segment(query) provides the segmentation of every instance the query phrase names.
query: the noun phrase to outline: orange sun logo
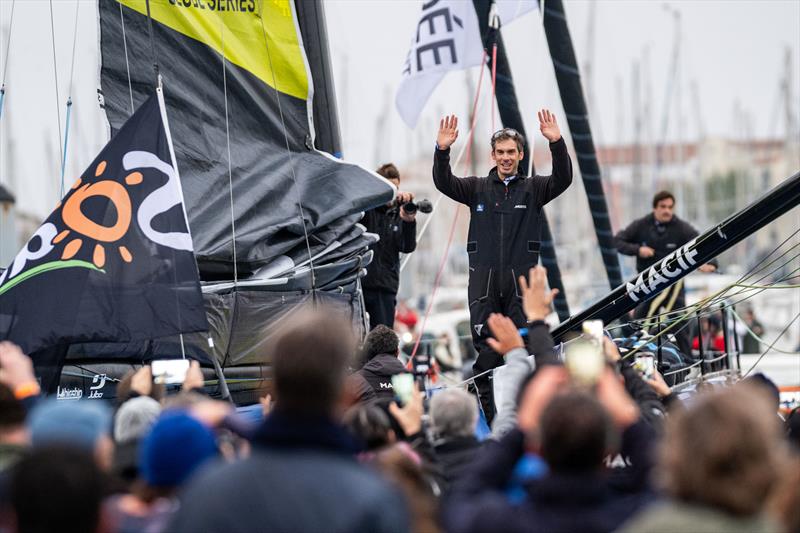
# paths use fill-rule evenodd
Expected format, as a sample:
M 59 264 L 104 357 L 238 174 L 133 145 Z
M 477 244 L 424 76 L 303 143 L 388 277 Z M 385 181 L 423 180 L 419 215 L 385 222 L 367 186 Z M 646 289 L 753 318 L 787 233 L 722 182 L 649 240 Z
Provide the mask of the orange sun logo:
M 123 185 L 116 181 L 106 180 L 82 185 L 82 181 L 79 177 L 72 187 L 73 192 L 65 202 L 61 213 L 63 221 L 69 229 L 62 230 L 51 242 L 56 245 L 68 238 L 73 231 L 81 236 L 72 238 L 64 247 L 61 259 L 66 260 L 73 258 L 83 247 L 83 238 L 96 241 L 92 257 L 95 267 L 102 268 L 106 262 L 106 250 L 103 243 L 113 243 L 121 239 L 127 232 L 131 223 L 132 211 L 130 196 Z M 90 197 L 105 197 L 116 209 L 116 222 L 111 226 L 100 225 L 86 216 L 81 209 L 82 203 Z M 139 172 L 132 172 L 126 176 L 125 182 L 132 187 L 143 182 L 143 175 Z M 117 249 L 120 256 L 127 264 L 134 260 L 131 253 L 125 246 L 119 245 Z M 95 176 L 100 177 L 106 169 L 107 165 L 106 161 L 100 161 L 95 170 Z

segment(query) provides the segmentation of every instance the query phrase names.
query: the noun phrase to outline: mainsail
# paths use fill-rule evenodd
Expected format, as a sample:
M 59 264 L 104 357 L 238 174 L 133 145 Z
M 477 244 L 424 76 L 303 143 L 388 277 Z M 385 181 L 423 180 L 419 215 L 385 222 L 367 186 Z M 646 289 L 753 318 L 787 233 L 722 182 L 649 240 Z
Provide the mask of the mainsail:
M 306 245 L 306 234 L 314 234 L 334 222 L 390 200 L 394 189 L 375 174 L 316 151 L 312 117 L 313 87 L 293 2 L 284 1 L 211 2 L 191 3 L 150 0 L 152 43 L 148 31 L 146 0 L 99 0 L 102 62 L 101 80 L 106 112 L 113 129 L 129 116 L 131 103 L 141 101 L 152 82 L 154 58 L 165 81 L 167 107 L 170 113 L 178 162 L 184 176 L 184 192 L 200 270 L 204 277 L 233 278 L 234 233 L 238 276 L 246 276 L 276 257 Z
M 349 315 L 357 331 L 365 328 L 359 281 L 372 255 L 368 248 L 377 239 L 357 223 L 365 210 L 392 200 L 395 187 L 377 175 L 316 149 L 315 116 L 319 121 L 325 149 L 338 151 L 338 128 L 330 79 L 313 82 L 311 72 L 329 76 L 327 43 L 318 29 L 324 27 L 323 11 L 303 6 L 301 18 L 292 0 L 219 2 L 173 2 L 166 0 L 99 0 L 102 101 L 114 138 L 122 134 L 121 126 L 152 89 L 157 71 L 163 79 L 164 92 L 193 244 L 202 281 L 202 303 L 208 330 L 179 336 L 155 332 L 147 339 L 99 338 L 34 355 L 35 360 L 48 361 L 67 353 L 61 388 L 76 389 L 93 398 L 114 398 L 113 383 L 132 363 L 184 355 L 202 361 L 208 377 L 212 364 L 222 397 L 230 395 L 239 403 L 254 402 L 271 376 L 265 350 L 278 327 L 307 303 L 325 303 Z M 304 24 L 308 35 L 317 37 L 307 49 L 301 36 Z M 317 103 L 312 98 L 317 91 L 323 94 Z

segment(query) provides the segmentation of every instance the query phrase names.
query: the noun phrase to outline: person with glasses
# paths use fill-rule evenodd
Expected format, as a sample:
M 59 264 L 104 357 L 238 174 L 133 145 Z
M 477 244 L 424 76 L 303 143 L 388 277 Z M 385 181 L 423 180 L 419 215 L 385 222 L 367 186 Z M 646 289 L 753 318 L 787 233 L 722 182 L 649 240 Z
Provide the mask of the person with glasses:
M 469 274 L 468 295 L 473 343 L 478 354 L 473 370 L 478 374 L 503 364 L 503 358 L 489 347 L 486 340 L 490 333 L 486 323 L 491 313 L 501 313 L 511 318 L 518 327 L 525 327 L 527 320 L 521 304 L 518 279 L 538 263 L 543 206 L 566 190 L 572 182 L 572 163 L 555 117 L 548 109 L 542 109 L 538 114 L 541 134 L 548 140 L 552 157 L 552 175 L 527 177 L 524 169 L 518 169 L 524 155 L 525 138 L 515 130 L 505 127 L 491 136 L 491 157 L 496 166 L 484 177 L 455 177 L 450 166 L 450 148 L 458 137 L 458 120 L 455 114 L 441 119 L 437 138 L 432 177 L 437 189 L 450 198 L 469 207 L 471 214 L 467 245 L 469 260 Z M 487 420 L 491 422 L 494 412 L 489 375 L 475 380 Z

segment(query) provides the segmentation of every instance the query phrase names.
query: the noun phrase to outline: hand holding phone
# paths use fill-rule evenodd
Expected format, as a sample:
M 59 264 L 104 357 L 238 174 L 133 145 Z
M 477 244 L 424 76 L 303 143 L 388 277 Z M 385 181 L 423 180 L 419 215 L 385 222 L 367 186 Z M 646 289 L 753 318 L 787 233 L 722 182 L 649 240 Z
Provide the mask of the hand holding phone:
M 414 388 L 414 376 L 410 373 L 401 373 L 392 376 L 391 380 L 394 394 L 401 406 L 405 406 L 411 400 Z
M 179 384 L 183 383 L 190 365 L 190 359 L 161 359 L 159 360 L 152 360 L 151 366 L 154 383 L 169 385 L 170 384 Z

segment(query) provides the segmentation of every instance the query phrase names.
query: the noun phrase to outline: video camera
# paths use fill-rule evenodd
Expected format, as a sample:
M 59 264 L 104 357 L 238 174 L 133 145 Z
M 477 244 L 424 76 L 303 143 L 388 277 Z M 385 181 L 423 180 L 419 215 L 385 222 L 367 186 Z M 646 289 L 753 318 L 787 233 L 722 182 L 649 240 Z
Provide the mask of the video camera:
M 405 213 L 410 214 L 416 213 L 418 211 L 424 214 L 428 214 L 432 212 L 433 206 L 431 202 L 426 199 L 422 199 L 417 202 L 411 201 L 405 203 L 400 205 L 401 208 Z

